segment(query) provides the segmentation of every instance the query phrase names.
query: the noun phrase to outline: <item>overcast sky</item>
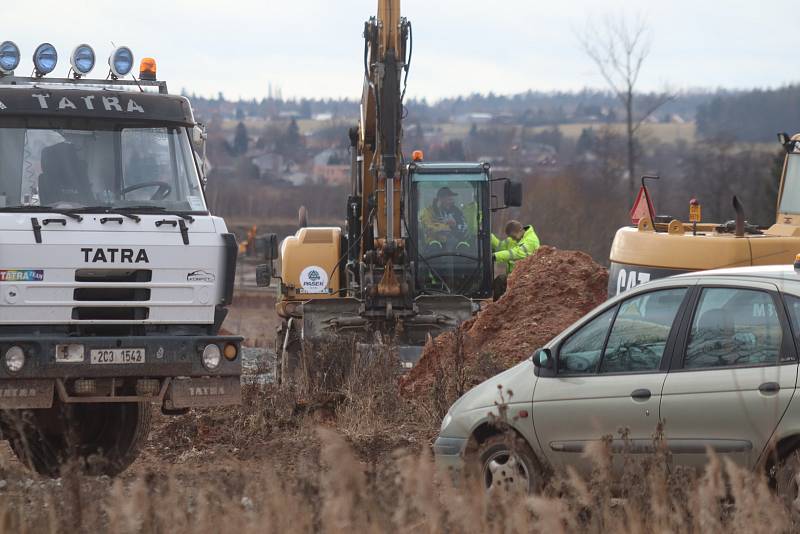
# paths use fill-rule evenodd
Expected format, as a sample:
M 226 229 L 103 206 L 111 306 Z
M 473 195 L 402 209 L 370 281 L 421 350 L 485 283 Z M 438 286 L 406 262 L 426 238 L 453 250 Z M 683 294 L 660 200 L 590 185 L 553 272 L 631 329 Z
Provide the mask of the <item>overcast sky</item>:
M 641 77 L 642 90 L 660 89 L 667 84 L 674 90 L 694 88 L 737 88 L 772 87 L 800 80 L 800 68 L 794 60 L 800 50 L 800 3 L 783 0 L 672 0 L 655 2 L 638 0 L 403 0 L 402 11 L 413 23 L 415 46 L 408 95 L 432 99 L 476 92 L 514 93 L 529 90 L 575 90 L 587 87 L 604 88 L 603 80 L 581 50 L 576 33 L 586 27 L 588 19 L 600 20 L 609 14 L 645 17 L 651 29 L 652 50 Z M 160 78 L 167 80 L 173 93 L 182 89 L 204 95 L 214 95 L 221 90 L 227 98 L 267 96 L 269 84 L 282 89 L 283 97 L 360 97 L 363 44 L 363 22 L 376 11 L 377 0 L 196 0 L 191 2 L 140 0 L 135 2 L 59 0 L 11 0 L 3 3 L 3 21 L 0 40 L 13 40 L 22 48 L 23 62 L 17 73 L 27 75 L 34 47 L 45 40 L 55 44 L 61 57 L 55 74 L 66 75 L 73 46 L 85 41 L 93 46 L 104 64 L 113 42 L 132 47 L 137 60 L 148 55 L 157 58 Z M 99 63 L 92 75 L 101 76 L 107 72 Z

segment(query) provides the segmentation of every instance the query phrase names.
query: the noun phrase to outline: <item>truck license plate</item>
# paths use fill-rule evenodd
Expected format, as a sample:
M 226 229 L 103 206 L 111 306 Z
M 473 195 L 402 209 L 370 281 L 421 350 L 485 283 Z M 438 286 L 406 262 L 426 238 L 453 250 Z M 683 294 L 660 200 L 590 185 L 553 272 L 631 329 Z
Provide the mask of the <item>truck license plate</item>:
M 141 348 L 119 348 L 117 349 L 98 349 L 90 351 L 91 361 L 92 364 L 136 364 L 145 362 L 145 349 Z

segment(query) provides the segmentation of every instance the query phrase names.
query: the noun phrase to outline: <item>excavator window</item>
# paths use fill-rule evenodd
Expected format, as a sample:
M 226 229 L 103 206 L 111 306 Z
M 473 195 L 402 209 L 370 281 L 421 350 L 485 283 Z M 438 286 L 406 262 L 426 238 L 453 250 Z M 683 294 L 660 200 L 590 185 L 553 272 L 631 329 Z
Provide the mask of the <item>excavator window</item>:
M 468 295 L 479 291 L 483 276 L 484 265 L 479 237 L 482 220 L 481 195 L 485 183 L 469 179 L 443 180 L 439 179 L 417 183 L 416 192 L 417 219 L 418 275 L 418 285 L 424 290 Z
M 790 154 L 788 158 L 779 212 L 782 213 L 787 213 L 800 214 L 800 154 Z

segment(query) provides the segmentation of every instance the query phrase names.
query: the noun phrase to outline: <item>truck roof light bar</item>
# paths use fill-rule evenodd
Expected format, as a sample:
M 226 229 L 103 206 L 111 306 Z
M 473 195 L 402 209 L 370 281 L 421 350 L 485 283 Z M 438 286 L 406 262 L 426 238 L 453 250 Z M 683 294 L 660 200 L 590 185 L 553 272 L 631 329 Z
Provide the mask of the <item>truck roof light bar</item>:
M 116 79 L 125 77 L 132 71 L 134 64 L 134 56 L 129 47 L 121 46 L 115 49 L 109 58 L 109 65 L 112 79 L 116 80 Z
M 0 44 L 0 77 L 7 75 L 12 75 L 14 70 L 18 67 L 20 60 L 20 51 L 17 45 L 11 41 L 5 41 Z
M 35 49 L 33 56 L 33 60 L 35 71 L 35 77 L 40 78 L 52 72 L 58 64 L 58 55 L 54 46 L 49 43 L 42 43 Z
M 168 94 L 167 85 L 165 81 L 131 80 L 111 80 L 59 78 L 49 78 L 45 79 L 30 77 L 0 76 L 0 86 L 8 85 L 23 86 L 35 86 L 39 87 L 48 86 L 60 86 L 64 87 L 87 86 L 93 86 L 99 88 L 112 89 L 127 91 L 144 92 L 144 87 L 153 87 L 157 88 L 160 94 Z
M 75 48 L 70 58 L 70 62 L 75 78 L 80 78 L 86 75 L 94 68 L 96 59 L 94 50 L 87 44 L 81 44 Z

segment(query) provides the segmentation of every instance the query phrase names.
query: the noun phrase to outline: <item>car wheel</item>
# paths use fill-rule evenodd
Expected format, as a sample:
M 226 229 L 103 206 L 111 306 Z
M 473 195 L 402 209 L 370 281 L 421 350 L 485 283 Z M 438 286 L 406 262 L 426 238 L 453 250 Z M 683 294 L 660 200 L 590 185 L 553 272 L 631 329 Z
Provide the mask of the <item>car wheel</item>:
M 775 488 L 778 495 L 783 501 L 785 505 L 795 517 L 800 517 L 800 450 L 795 450 L 790 453 L 778 463 L 775 469 Z
M 543 471 L 528 444 L 522 439 L 516 436 L 505 434 L 491 437 L 479 447 L 478 452 L 481 479 L 488 494 L 501 493 L 535 493 L 540 492 L 543 484 Z

